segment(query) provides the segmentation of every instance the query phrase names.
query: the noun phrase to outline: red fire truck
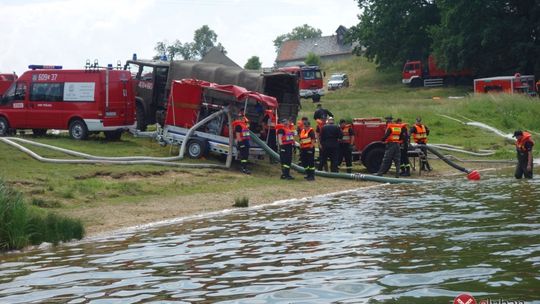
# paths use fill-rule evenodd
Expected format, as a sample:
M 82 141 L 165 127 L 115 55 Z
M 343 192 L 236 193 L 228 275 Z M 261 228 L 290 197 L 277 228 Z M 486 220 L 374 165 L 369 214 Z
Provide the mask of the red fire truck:
M 0 74 L 0 97 L 6 91 L 17 78 L 17 75 L 13 73 L 14 74 Z
M 534 75 L 521 75 L 517 73 L 513 76 L 503 76 L 487 78 L 475 79 L 474 82 L 474 92 L 479 93 L 498 92 L 512 94 L 517 93 L 526 94 L 534 97 L 537 93 L 535 88 Z
M 0 100 L 0 136 L 4 136 L 17 129 L 31 129 L 35 135 L 44 135 L 48 129 L 68 129 L 71 137 L 78 140 L 85 139 L 90 133 L 103 131 L 108 139 L 119 139 L 122 131 L 135 126 L 135 109 L 132 79 L 129 71 L 96 68 L 97 64 L 82 70 L 62 70 L 62 66 L 52 66 L 32 65 L 28 67 L 32 70 L 26 72 L 13 83 Z
M 291 74 L 296 75 L 299 83 L 299 89 L 300 97 L 305 98 L 312 98 L 313 102 L 319 102 L 321 96 L 324 96 L 323 83 L 323 79 L 321 71 L 318 66 L 292 66 L 280 68 L 277 70 Z
M 407 84 L 413 87 L 419 87 L 423 86 L 427 87 L 434 86 L 439 86 L 445 84 L 455 84 L 461 79 L 470 79 L 472 73 L 470 70 L 466 69 L 458 71 L 447 71 L 438 67 L 435 58 L 431 54 L 427 60 L 427 65 L 421 61 L 418 60 L 414 61 L 407 61 L 404 66 L 402 74 L 402 83 Z

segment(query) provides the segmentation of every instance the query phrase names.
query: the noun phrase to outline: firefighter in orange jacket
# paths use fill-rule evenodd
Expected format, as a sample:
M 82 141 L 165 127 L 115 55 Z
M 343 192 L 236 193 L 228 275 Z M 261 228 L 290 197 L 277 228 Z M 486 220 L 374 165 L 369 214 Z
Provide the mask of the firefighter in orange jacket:
M 523 177 L 529 179 L 533 178 L 533 160 L 532 151 L 534 144 L 531 138 L 531 134 L 520 130 L 514 132 L 513 138 L 514 136 L 516 139 L 516 145 L 517 159 L 518 161 L 515 172 L 515 177 L 520 180 Z
M 340 165 L 344 159 L 345 160 L 347 173 L 352 173 L 352 153 L 354 142 L 355 134 L 351 123 L 348 124 L 344 119 L 340 119 L 340 126 L 343 136 L 340 141 L 340 145 L 339 149 L 340 157 L 339 155 Z
M 274 151 L 278 151 L 277 147 L 276 136 L 276 132 L 277 118 L 273 110 L 265 110 L 265 114 L 263 117 L 262 124 L 263 128 L 262 132 L 263 138 L 265 138 L 268 146 Z
M 281 179 L 294 179 L 290 174 L 290 168 L 292 160 L 293 147 L 295 143 L 294 138 L 294 132 L 291 130 L 288 119 L 282 119 L 276 128 L 279 147 L 280 155 L 280 160 L 282 171 Z
M 428 136 L 430 131 L 428 127 L 421 123 L 421 117 L 416 117 L 416 123 L 412 126 L 410 130 L 410 134 L 417 145 L 424 155 L 420 160 L 420 166 L 421 164 L 420 170 L 425 170 L 430 171 L 432 170 L 427 160 L 427 150 L 426 146 L 428 141 Z
M 395 177 L 397 178 L 399 177 L 400 163 L 400 159 L 401 155 L 400 146 L 403 141 L 404 141 L 405 137 L 403 128 L 401 124 L 393 123 L 391 118 L 388 116 L 387 123 L 387 129 L 383 138 L 382 137 L 382 141 L 386 143 L 385 151 L 381 165 L 376 175 L 381 176 L 389 170 L 392 164 L 392 160 L 394 163 L 396 168 Z
M 411 167 L 410 162 L 408 157 L 409 139 L 410 141 L 409 134 L 407 128 L 407 124 L 402 122 L 401 118 L 396 119 L 396 123 L 400 124 L 403 130 L 402 131 L 404 138 L 401 144 L 400 149 L 400 176 L 410 176 L 410 169 Z
M 232 125 L 234 131 L 237 149 L 241 164 L 241 171 L 246 174 L 250 174 L 251 173 L 247 167 L 250 145 L 250 134 L 248 122 L 247 118 L 244 116 L 243 111 L 240 111 Z
M 303 168 L 304 167 L 306 175 L 305 178 L 306 180 L 311 181 L 315 180 L 315 149 L 316 137 L 315 133 L 313 129 L 310 125 L 310 122 L 306 120 L 303 124 L 303 128 L 300 132 L 299 136 L 300 144 L 300 157 Z

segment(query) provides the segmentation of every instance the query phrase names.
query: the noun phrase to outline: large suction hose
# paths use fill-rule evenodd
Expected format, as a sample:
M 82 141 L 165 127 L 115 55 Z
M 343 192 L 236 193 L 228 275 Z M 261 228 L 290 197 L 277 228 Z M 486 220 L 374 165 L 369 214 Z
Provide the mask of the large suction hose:
M 480 179 L 480 174 L 475 170 L 470 170 L 463 167 L 451 161 L 434 148 L 429 146 L 430 145 L 425 145 L 426 149 L 428 150 L 452 167 L 460 171 L 468 174 L 467 177 L 472 180 L 476 180 Z
M 416 179 L 398 178 L 394 178 L 382 177 L 370 175 L 355 173 L 356 174 L 348 173 L 337 173 L 321 171 L 315 171 L 315 175 L 319 176 L 333 178 L 340 178 L 344 179 L 357 180 L 370 181 L 384 183 L 418 183 L 427 182 L 426 180 Z M 262 140 L 252 132 L 250 132 L 251 139 L 264 150 L 271 157 L 275 160 L 279 161 L 279 154 L 274 151 Z M 293 163 L 291 166 L 293 169 L 301 173 L 306 173 L 304 168 Z

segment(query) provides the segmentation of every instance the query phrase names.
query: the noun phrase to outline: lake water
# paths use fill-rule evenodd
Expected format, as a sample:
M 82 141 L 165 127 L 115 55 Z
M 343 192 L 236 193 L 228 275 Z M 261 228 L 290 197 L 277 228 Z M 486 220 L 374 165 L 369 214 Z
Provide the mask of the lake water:
M 479 301 L 521 300 L 525 303 L 540 303 L 540 180 L 517 181 L 510 177 L 492 175 L 479 182 L 469 182 L 464 179 L 446 180 L 420 185 L 384 185 L 330 196 L 282 203 L 262 208 L 246 209 L 183 221 L 171 225 L 115 234 L 109 237 L 62 245 L 54 248 L 0 256 L 0 303 L 57 302 L 80 303 L 136 303 L 140 302 L 223 303 L 453 303 L 453 299 L 461 293 L 470 293 Z

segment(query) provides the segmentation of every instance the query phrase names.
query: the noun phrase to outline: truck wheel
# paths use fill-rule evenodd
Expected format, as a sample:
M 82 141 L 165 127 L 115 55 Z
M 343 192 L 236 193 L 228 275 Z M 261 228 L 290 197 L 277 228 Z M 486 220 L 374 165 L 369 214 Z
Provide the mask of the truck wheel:
M 120 139 L 123 131 L 121 130 L 117 130 L 113 131 L 104 131 L 105 138 L 110 141 L 115 141 Z
M 379 169 L 381 165 L 385 150 L 381 147 L 374 147 L 374 148 L 367 151 L 367 155 L 365 157 L 364 165 L 367 169 L 369 173 L 376 173 Z
M 69 133 L 70 137 L 76 140 L 83 140 L 87 138 L 88 136 L 88 130 L 86 125 L 82 120 L 78 119 L 73 121 L 72 121 L 69 126 Z
M 421 79 L 417 78 L 416 78 L 411 81 L 411 87 L 421 87 L 423 84 Z
M 312 98 L 313 103 L 315 103 L 320 102 L 321 98 L 321 96 L 319 95 L 314 95 Z
M 37 137 L 40 137 L 46 135 L 47 131 L 47 129 L 32 129 L 33 135 Z
M 136 128 L 140 131 L 146 131 L 147 126 L 146 121 L 145 113 L 144 108 L 141 104 L 138 103 L 136 106 L 136 119 L 137 123 Z
M 189 157 L 195 159 L 201 158 L 202 157 L 206 155 L 208 150 L 208 142 L 205 140 L 197 138 L 196 138 L 189 140 L 187 146 L 187 152 Z
M 9 124 L 6 118 L 2 117 L 0 117 L 0 136 L 4 136 L 9 135 Z

